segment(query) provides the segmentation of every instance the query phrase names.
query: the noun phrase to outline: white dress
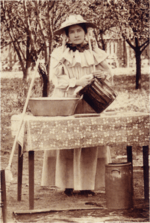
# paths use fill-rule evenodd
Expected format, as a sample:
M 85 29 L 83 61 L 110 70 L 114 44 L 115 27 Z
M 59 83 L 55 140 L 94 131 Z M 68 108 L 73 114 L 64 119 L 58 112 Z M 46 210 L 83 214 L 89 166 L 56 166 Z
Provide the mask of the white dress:
M 105 186 L 105 164 L 111 161 L 109 147 L 104 146 L 102 147 L 82 148 L 66 150 L 46 151 L 45 150 L 44 157 L 42 175 L 42 186 L 56 186 L 63 190 L 66 188 L 72 188 L 75 190 L 97 190 Z M 50 75 L 55 87 L 52 97 L 74 97 L 74 91 L 76 88 L 75 84 L 75 80 L 80 78 L 85 75 L 92 73 L 93 69 L 93 65 L 95 65 L 96 69 L 103 69 L 99 64 L 107 58 L 107 54 L 102 50 L 98 49 L 91 54 L 91 50 L 84 50 L 84 52 L 75 51 L 74 52 L 68 48 L 59 47 L 52 52 L 51 59 L 51 66 Z M 94 110 L 83 101 L 82 102 L 78 109 L 79 113 L 86 112 L 94 112 Z

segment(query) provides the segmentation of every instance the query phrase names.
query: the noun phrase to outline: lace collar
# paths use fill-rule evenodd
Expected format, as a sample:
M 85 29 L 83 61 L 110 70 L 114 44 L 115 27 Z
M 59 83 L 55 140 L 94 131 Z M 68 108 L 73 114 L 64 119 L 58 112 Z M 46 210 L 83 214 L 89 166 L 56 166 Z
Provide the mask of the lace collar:
M 80 64 L 82 68 L 83 67 L 88 67 L 92 65 L 97 65 L 106 59 L 108 55 L 107 56 L 106 52 L 100 49 L 99 48 L 91 52 L 90 49 L 86 50 L 85 50 L 84 46 L 82 49 L 84 49 L 83 52 L 78 52 L 80 51 L 76 50 L 73 52 L 73 50 L 70 50 L 70 48 L 66 46 L 65 45 L 65 49 L 63 46 L 56 48 L 53 52 L 51 56 L 52 62 L 51 60 L 52 67 L 55 67 L 62 63 L 66 62 L 67 65 L 71 67 L 75 66 L 76 64 Z
M 66 43 L 66 47 L 73 51 L 74 53 L 77 49 L 79 52 L 84 52 L 84 50 L 88 50 L 89 48 L 89 44 L 87 43 L 78 44 L 78 45 L 70 43 Z

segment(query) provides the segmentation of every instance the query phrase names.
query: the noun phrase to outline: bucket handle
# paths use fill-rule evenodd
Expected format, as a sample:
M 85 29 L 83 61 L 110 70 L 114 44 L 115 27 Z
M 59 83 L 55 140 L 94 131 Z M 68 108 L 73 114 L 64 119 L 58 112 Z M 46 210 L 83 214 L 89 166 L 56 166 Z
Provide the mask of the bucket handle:
M 115 171 L 119 172 L 120 175 L 120 170 L 114 169 L 110 172 L 113 173 L 111 172 Z

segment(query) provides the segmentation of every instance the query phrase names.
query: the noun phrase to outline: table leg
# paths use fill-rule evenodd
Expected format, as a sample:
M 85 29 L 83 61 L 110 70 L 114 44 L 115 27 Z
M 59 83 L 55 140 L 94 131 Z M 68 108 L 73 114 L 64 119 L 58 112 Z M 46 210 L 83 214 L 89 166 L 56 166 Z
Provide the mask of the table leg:
M 7 216 L 6 218 L 7 214 L 7 210 L 6 197 L 6 189 L 5 174 L 5 170 L 1 170 L 1 195 L 2 209 L 2 215 L 3 223 L 6 223 L 7 221 Z
M 21 201 L 21 197 L 22 187 L 22 179 L 23 165 L 23 154 L 20 153 L 22 153 L 21 148 L 21 147 L 18 143 L 18 194 L 17 195 L 18 201 Z
M 132 187 L 132 200 L 134 195 L 133 181 L 133 165 L 132 152 L 132 146 L 127 146 L 127 162 L 130 162 L 131 164 L 132 171 L 131 169 L 132 173 L 132 183 L 131 181 L 132 185 L 131 184 Z
M 29 208 L 30 210 L 34 209 L 34 151 L 29 151 L 28 155 L 29 153 Z
M 132 160 L 132 146 L 127 146 L 127 162 L 131 162 L 131 163 L 133 167 Z
M 144 174 L 143 172 L 144 178 L 144 193 L 145 201 L 149 201 L 149 168 L 148 157 L 149 147 L 147 146 L 143 146 L 143 166 Z

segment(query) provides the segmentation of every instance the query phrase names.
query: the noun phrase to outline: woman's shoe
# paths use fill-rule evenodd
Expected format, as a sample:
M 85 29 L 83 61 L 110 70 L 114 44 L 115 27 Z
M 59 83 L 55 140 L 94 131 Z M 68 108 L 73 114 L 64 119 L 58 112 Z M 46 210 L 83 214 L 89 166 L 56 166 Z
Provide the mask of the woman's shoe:
M 79 193 L 79 195 L 82 195 L 87 196 L 91 194 L 93 197 L 95 194 L 93 191 L 89 190 L 81 190 Z
M 73 189 L 71 188 L 66 188 L 64 192 L 67 196 L 72 196 L 73 194 Z

